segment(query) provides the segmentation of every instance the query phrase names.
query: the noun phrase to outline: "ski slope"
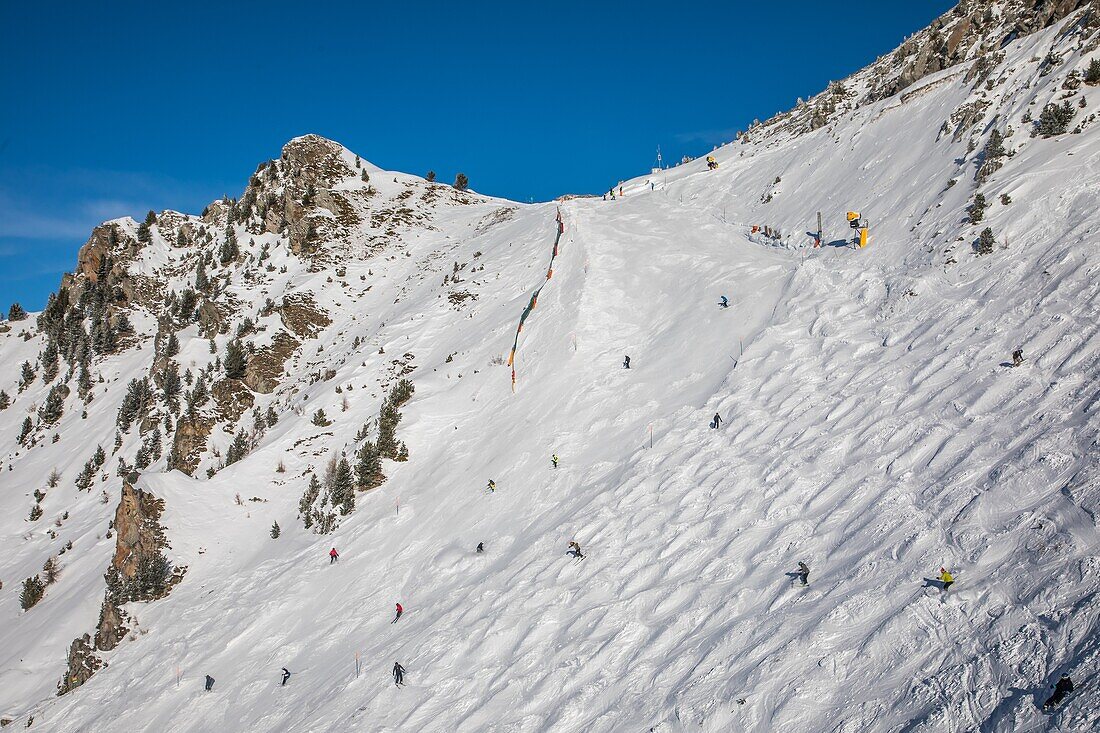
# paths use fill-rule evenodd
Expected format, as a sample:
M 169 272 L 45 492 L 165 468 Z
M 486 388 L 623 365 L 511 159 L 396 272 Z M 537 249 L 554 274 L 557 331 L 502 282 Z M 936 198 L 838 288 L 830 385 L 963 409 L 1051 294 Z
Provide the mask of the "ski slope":
M 1058 92 L 1059 74 L 1041 77 L 1030 59 L 1058 46 L 1069 69 L 1088 59 L 1055 26 L 1014 43 L 1000 68 L 995 114 L 1018 130 L 1008 141 L 1017 151 L 982 189 L 992 204 L 981 227 L 964 221 L 980 151 L 936 131 L 975 92 L 954 67 L 816 131 L 720 147 L 714 172 L 701 160 L 624 183 L 624 197 L 522 206 L 492 199 L 434 212 L 433 228 L 409 232 L 382 254 L 344 258 L 346 288 L 277 251 L 287 290 L 313 293 L 333 322 L 295 355 L 285 384 L 268 398 L 283 416 L 250 456 L 206 479 L 152 470 L 139 483 L 165 501 L 170 557 L 188 573 L 167 599 L 129 607 L 139 626 L 85 685 L 60 699 L 51 696 L 71 638 L 94 627 L 113 542 L 102 535 L 114 507 L 68 486 L 48 493 L 44 523 L 68 509 L 60 539 L 76 538 L 59 583 L 28 613 L 18 610 L 18 580 L 36 571 L 55 540 L 25 521 L 28 496 L 55 464 L 70 478 L 99 442 L 110 445 L 120 391 L 149 365 L 138 351 L 107 361 L 108 389 L 86 424 L 67 409 L 61 442 L 4 458 L 12 487 L 4 502 L 0 707 L 47 730 L 307 731 L 1085 731 L 1098 727 L 1097 561 L 1099 302 L 1097 131 L 1029 140 L 1018 119 Z M 376 414 L 396 356 L 413 353 L 415 393 L 398 428 L 411 460 L 386 464 L 387 483 L 364 495 L 333 536 L 309 534 L 295 516 L 308 469 L 320 470 Z M 559 210 L 565 227 L 553 271 L 519 337 L 514 391 L 505 363 L 521 312 L 544 279 Z M 1060 673 L 1070 672 L 1079 691 L 1052 715 L 1037 710 Z M 865 251 L 843 246 L 850 208 L 870 218 L 872 243 Z M 6 365 L 34 359 L 42 342 L 19 340 L 17 328 L 0 343 Z M 455 308 L 439 281 L 454 261 L 473 299 Z M 14 436 L 40 381 L 0 417 L 0 434 Z M 970 245 L 986 224 L 999 235 L 995 253 L 977 258 Z M 419 183 L 371 171 L 384 197 Z M 807 247 L 818 210 L 826 215 L 826 247 Z M 205 340 L 189 333 L 181 358 L 204 360 Z M 786 236 L 772 245 L 750 232 L 753 224 L 780 227 Z M 948 594 L 929 582 L 943 565 L 958 580 Z M 265 297 L 240 281 L 235 294 L 253 307 Z M 800 559 L 812 568 L 808 589 L 792 577 Z M 403 689 L 388 678 L 395 660 L 408 670 Z M 320 407 L 336 422 L 323 430 L 308 419 Z M 311 384 L 305 375 L 326 366 L 336 377 Z M 565 554 L 571 539 L 582 545 L 585 560 Z M 1026 362 L 1006 366 L 1017 347 Z M 391 624 L 395 601 L 406 613 Z

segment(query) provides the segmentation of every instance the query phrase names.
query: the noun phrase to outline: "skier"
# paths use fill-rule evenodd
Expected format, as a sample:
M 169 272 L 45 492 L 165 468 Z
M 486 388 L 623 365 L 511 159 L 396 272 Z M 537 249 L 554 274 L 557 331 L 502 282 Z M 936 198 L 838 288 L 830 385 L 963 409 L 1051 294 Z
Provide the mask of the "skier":
M 339 554 L 334 546 L 330 551 L 329 555 L 330 557 L 330 565 L 336 562 L 339 558 Z
M 1018 348 L 1013 352 L 1012 357 L 1012 366 L 1016 367 L 1022 364 L 1024 360 L 1023 355 L 1023 350 Z
M 559 460 L 558 456 L 556 454 L 552 454 L 551 460 L 553 468 L 558 468 Z
M 476 554 L 480 554 L 484 552 L 484 544 L 483 542 L 479 542 L 476 549 Z
M 1043 705 L 1044 709 L 1056 706 L 1061 703 L 1066 696 L 1075 689 L 1069 675 L 1063 674 L 1055 686 L 1055 691 L 1047 701 Z
M 568 546 L 570 548 L 570 552 L 578 559 L 582 559 L 585 557 L 582 552 L 580 545 L 575 541 L 571 541 Z
M 291 675 L 291 674 L 287 668 L 283 667 L 282 670 L 282 681 L 281 686 L 285 686 Z
M 722 421 L 722 419 L 719 413 L 716 413 L 712 421 L 711 425 L 712 429 L 718 429 Z
M 952 574 L 945 569 L 946 568 L 941 567 L 941 571 L 940 578 L 943 586 L 943 590 L 946 592 L 953 583 L 954 581 Z
M 395 617 L 391 623 L 396 623 L 400 618 L 403 612 L 403 607 L 398 601 L 396 604 L 396 613 Z
M 215 679 L 209 675 L 205 675 L 205 691 L 211 691 L 215 683 Z
M 623 189 L 621 185 L 620 184 L 618 194 L 620 198 L 623 196 Z
M 495 492 L 496 485 L 494 480 L 490 479 L 487 485 L 487 489 L 491 492 Z
M 719 302 L 720 307 L 724 308 L 728 308 L 729 305 L 727 296 L 723 295 L 720 298 L 720 304 Z
M 808 585 L 808 578 L 810 570 L 808 566 L 804 562 L 800 561 L 798 564 L 798 573 L 800 581 L 802 586 Z
M 395 685 L 399 687 L 403 684 L 403 677 L 406 670 L 397 662 L 395 662 L 392 672 L 395 681 Z
M 625 356 L 624 359 L 623 368 L 628 369 L 630 369 L 630 362 L 631 360 L 629 356 Z

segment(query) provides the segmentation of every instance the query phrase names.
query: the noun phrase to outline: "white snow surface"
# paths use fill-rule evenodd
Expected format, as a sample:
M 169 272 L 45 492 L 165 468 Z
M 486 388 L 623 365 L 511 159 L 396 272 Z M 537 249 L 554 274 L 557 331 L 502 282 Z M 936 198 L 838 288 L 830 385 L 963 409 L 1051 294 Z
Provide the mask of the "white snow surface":
M 382 251 L 345 252 L 338 266 L 314 270 L 269 235 L 274 272 L 260 285 L 235 276 L 230 290 L 254 320 L 269 293 L 311 292 L 333 322 L 299 349 L 277 391 L 256 401 L 279 409 L 280 421 L 246 459 L 205 478 L 218 457 L 208 452 L 196 479 L 152 465 L 138 485 L 165 500 L 169 558 L 188 572 L 166 599 L 126 607 L 138 625 L 89 682 L 64 697 L 53 696 L 72 639 L 95 628 L 114 539 L 105 537 L 120 487 L 113 454 L 89 493 L 71 483 L 98 443 L 113 448 L 116 411 L 129 379 L 149 373 L 153 342 L 95 362 L 104 379 L 83 420 L 75 386 L 56 434 L 28 450 L 15 443 L 20 424 L 48 391 L 40 380 L 18 394 L 19 363 L 35 360 L 44 342 L 28 319 L 0 337 L 1 387 L 15 400 L 0 416 L 4 492 L 0 493 L 0 715 L 48 731 L 1086 731 L 1100 726 L 1097 532 L 1100 327 L 1100 136 L 1095 125 L 1051 139 L 1029 138 L 1022 116 L 1065 94 L 1060 81 L 1089 62 L 1058 25 L 1009 45 L 992 91 L 974 90 L 956 67 L 922 80 L 901 95 L 858 108 L 816 131 L 721 147 L 715 172 L 700 160 L 624 183 L 624 197 L 522 206 L 489 198 L 432 208 L 431 228 L 404 228 Z M 312 535 L 295 516 L 309 469 L 320 471 L 375 414 L 402 354 L 412 354 L 414 392 L 398 429 L 411 460 L 385 463 L 388 482 L 365 494 L 333 535 Z M 984 139 L 993 127 L 1015 129 L 1005 145 L 1017 152 L 980 189 L 991 204 L 980 226 L 964 220 Z M 565 229 L 552 275 L 519 337 L 514 394 L 506 359 L 521 311 L 546 274 L 560 210 Z M 19 588 L 68 540 L 60 578 L 29 612 L 19 609 Z M 954 109 L 981 93 L 993 104 L 959 143 L 936 133 Z M 143 273 L 161 272 L 181 255 L 158 236 L 139 260 Z M 849 208 L 870 219 L 872 242 L 864 251 L 844 246 Z M 181 331 L 181 368 L 214 358 L 194 327 Z M 1078 691 L 1053 714 L 1037 709 L 1063 671 L 1072 675 Z M 382 197 L 429 184 L 369 168 Z M 1053 47 L 1064 53 L 1062 68 L 1041 77 L 1034 59 Z M 970 246 L 987 224 L 999 239 L 993 254 L 977 257 Z M 949 594 L 927 584 L 943 565 L 957 575 Z M 817 210 L 826 218 L 825 247 L 808 248 Z M 1083 86 L 1086 103 L 1073 124 L 1098 110 L 1100 92 Z M 42 519 L 27 521 L 35 489 L 46 489 Z M 753 223 L 782 229 L 780 243 L 750 234 Z M 236 426 L 218 425 L 211 440 L 223 452 Z M 388 675 L 396 660 L 407 669 L 406 687 L 396 688 Z M 812 567 L 808 589 L 792 578 L 799 560 Z M 326 429 L 309 422 L 319 407 L 335 422 Z M 131 460 L 139 442 L 134 431 L 119 454 Z M 477 296 L 456 306 L 446 296 L 454 289 Z M 309 374 L 326 367 L 337 376 L 311 384 Z M 64 475 L 57 489 L 44 488 L 51 468 Z M 463 283 L 441 285 L 457 261 Z M 1027 360 L 1015 369 L 1004 365 L 1017 347 Z M 565 554 L 571 539 L 581 543 L 585 560 Z M 406 613 L 391 625 L 395 601 Z

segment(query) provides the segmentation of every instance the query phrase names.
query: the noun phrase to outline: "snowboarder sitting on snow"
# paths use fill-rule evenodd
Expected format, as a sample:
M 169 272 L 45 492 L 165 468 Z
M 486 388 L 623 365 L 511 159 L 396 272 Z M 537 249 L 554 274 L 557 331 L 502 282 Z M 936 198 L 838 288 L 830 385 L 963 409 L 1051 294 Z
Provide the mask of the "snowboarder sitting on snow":
M 555 469 L 558 467 L 559 459 L 557 455 L 553 454 L 551 458 L 552 465 Z
M 1024 360 L 1023 355 L 1022 349 L 1016 349 L 1012 355 L 1012 366 L 1016 367 L 1022 364 Z
M 711 428 L 715 429 L 719 428 L 722 421 L 722 419 L 719 413 L 716 413 L 711 423 Z
M 205 691 L 211 691 L 215 683 L 215 679 L 209 675 L 205 675 Z
M 941 567 L 940 579 L 943 585 L 943 590 L 947 591 L 949 587 L 953 584 L 954 580 L 952 574 L 945 569 L 946 568 Z
M 336 562 L 339 558 L 339 554 L 334 546 L 330 551 L 329 555 L 330 557 L 330 564 Z
M 579 559 L 583 559 L 584 557 L 579 544 L 575 541 L 571 541 L 568 546 L 570 548 L 569 552 L 575 557 Z
M 403 607 L 398 601 L 396 604 L 396 613 L 395 617 L 391 623 L 396 623 L 400 618 L 403 612 Z
M 629 356 L 624 356 L 623 368 L 628 369 L 630 369 L 630 360 L 631 360 Z
M 282 670 L 282 686 L 285 686 L 291 675 L 291 674 L 287 668 L 283 667 Z
M 808 585 L 808 578 L 810 571 L 809 567 L 803 562 L 801 560 L 798 564 L 798 575 L 802 586 Z
M 1043 707 L 1048 708 L 1056 706 L 1061 703 L 1066 696 L 1075 689 L 1069 675 L 1063 674 L 1055 686 L 1055 690 L 1051 697 L 1044 703 Z
M 406 670 L 397 662 L 395 662 L 392 672 L 395 682 L 395 686 L 401 686 L 403 683 L 403 677 Z
M 723 295 L 720 298 L 720 304 L 719 302 L 720 307 L 724 308 L 728 308 L 729 305 L 727 296 Z
M 476 549 L 476 553 L 480 554 L 484 552 L 484 544 L 483 542 L 479 542 Z

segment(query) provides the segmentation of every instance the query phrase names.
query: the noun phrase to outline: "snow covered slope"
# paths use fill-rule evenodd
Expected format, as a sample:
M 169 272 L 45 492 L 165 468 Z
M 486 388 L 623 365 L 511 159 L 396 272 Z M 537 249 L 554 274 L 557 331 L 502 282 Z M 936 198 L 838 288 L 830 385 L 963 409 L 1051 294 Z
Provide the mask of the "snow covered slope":
M 90 387 L 62 361 L 53 386 L 69 378 L 62 416 L 50 422 L 41 355 L 49 339 L 30 318 L 0 336 L 5 393 L 0 576 L 0 715 L 52 731 L 131 730 L 728 731 L 1082 731 L 1098 727 L 1098 455 L 1100 136 L 1092 122 L 1100 97 L 1082 79 L 1098 41 L 1081 11 L 987 54 L 981 78 L 968 73 L 981 59 L 924 74 L 898 94 L 877 98 L 885 75 L 872 66 L 807 106 L 830 103 L 825 125 L 805 125 L 796 110 L 715 151 L 717 171 L 698 161 L 623 183 L 623 197 L 522 206 L 375 169 L 336 144 L 311 136 L 290 142 L 280 160 L 260 167 L 240 201 L 215 203 L 201 218 L 163 211 L 145 233 L 127 219 L 93 237 L 68 283 L 91 330 Z M 108 665 L 62 697 L 53 696 L 73 639 L 102 627 L 104 577 L 130 528 L 108 527 L 139 451 L 147 465 L 131 483 L 163 501 L 164 554 L 183 580 L 119 607 L 127 617 L 121 643 L 90 652 Z M 303 527 L 301 500 L 312 473 L 378 439 L 380 403 L 402 376 L 416 387 L 395 430 L 409 460 L 382 460 L 385 483 L 361 492 L 330 534 Z M 35 606 L 20 610 L 20 584 L 67 544 L 58 576 Z M 122 431 L 117 418 L 129 381 L 153 374 L 154 396 Z M 1048 101 L 1069 102 L 1074 113 L 1065 135 L 1028 136 Z M 212 397 L 164 398 L 171 364 L 208 384 Z M 1051 714 L 1038 709 L 1059 674 L 1069 672 L 1079 690 Z M 870 247 L 846 246 L 848 209 L 870 220 Z M 251 344 L 245 377 L 227 374 L 229 343 Z M 513 374 L 506 362 L 521 314 L 544 283 L 519 336 Z M 825 247 L 809 248 L 818 210 L 825 217 Z M 946 595 L 932 582 L 944 565 L 958 580 Z M 973 246 L 987 225 L 997 244 L 980 257 Z M 965 209 L 979 192 L 989 204 L 975 223 Z M 792 578 L 799 560 L 812 567 L 808 589 Z M 396 660 L 408 670 L 402 689 L 387 677 Z M 228 462 L 235 434 L 245 441 L 242 460 Z M 1011 155 L 989 154 L 994 129 Z M 74 483 L 91 458 L 90 490 Z M 560 211 L 563 234 L 547 280 Z M 37 377 L 19 391 L 23 360 Z M 584 548 L 583 561 L 566 554 L 570 540 Z M 227 227 L 241 251 L 225 251 Z M 16 443 L 25 416 L 32 432 Z

